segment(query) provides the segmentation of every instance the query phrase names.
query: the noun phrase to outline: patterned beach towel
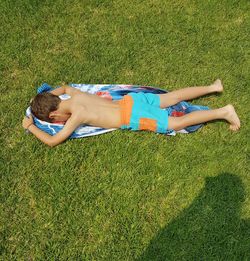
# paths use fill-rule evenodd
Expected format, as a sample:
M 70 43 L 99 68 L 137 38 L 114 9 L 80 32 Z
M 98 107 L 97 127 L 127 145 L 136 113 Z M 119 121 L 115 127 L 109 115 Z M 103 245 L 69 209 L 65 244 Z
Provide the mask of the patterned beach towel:
M 119 100 L 125 95 L 131 92 L 139 92 L 159 94 L 167 93 L 167 91 L 165 90 L 149 86 L 130 85 L 112 84 L 69 84 L 71 86 L 80 90 L 80 91 L 87 92 L 98 95 L 98 96 L 112 100 Z M 206 110 L 210 109 L 206 106 L 194 105 L 187 102 L 183 101 L 175 105 L 165 108 L 170 116 L 178 117 L 197 110 Z M 112 131 L 117 129 L 105 129 L 103 128 L 85 125 L 80 125 L 71 135 L 69 138 L 79 138 L 91 136 L 101 134 Z M 63 124 L 55 123 L 51 123 L 40 120 L 33 115 L 34 123 L 39 129 L 51 135 L 54 135 L 61 130 L 64 126 Z M 180 133 L 190 133 L 195 131 L 200 128 L 202 124 L 190 126 L 177 132 Z M 70 96 L 66 94 L 59 96 L 62 100 L 70 98 Z M 176 135 L 176 131 L 172 130 L 167 131 L 167 135 Z M 26 111 L 26 116 L 28 116 L 32 113 L 29 106 Z M 45 89 L 51 87 L 45 83 L 40 88 Z

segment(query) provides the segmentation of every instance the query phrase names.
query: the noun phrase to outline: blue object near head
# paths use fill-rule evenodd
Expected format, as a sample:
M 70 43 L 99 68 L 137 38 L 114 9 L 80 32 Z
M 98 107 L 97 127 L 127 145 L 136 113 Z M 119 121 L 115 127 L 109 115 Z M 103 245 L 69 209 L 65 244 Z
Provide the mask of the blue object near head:
M 37 94 L 39 94 L 45 92 L 51 91 L 53 88 L 49 85 L 47 83 L 43 83 L 40 87 L 37 88 Z

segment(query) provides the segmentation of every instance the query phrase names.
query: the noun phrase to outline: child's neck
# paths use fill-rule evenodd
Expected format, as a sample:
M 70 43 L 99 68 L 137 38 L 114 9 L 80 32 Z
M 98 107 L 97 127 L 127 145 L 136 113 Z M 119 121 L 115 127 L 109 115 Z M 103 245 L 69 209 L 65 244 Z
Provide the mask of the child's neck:
M 71 113 L 71 102 L 70 104 L 69 100 L 62 100 L 59 105 L 58 111 L 62 113 L 68 114 Z

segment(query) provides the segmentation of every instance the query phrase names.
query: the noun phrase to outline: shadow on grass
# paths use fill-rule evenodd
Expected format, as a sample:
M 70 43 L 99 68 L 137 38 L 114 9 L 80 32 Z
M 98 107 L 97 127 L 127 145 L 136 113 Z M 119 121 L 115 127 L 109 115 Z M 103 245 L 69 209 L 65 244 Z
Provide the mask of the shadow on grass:
M 174 220 L 158 233 L 151 241 L 148 247 L 139 260 L 230 260 L 250 260 L 250 221 L 241 219 L 240 216 L 241 204 L 244 200 L 245 196 L 243 186 L 240 179 L 235 175 L 224 173 L 216 177 L 206 178 L 205 187 L 194 201 L 191 206 L 184 210 L 177 219 Z

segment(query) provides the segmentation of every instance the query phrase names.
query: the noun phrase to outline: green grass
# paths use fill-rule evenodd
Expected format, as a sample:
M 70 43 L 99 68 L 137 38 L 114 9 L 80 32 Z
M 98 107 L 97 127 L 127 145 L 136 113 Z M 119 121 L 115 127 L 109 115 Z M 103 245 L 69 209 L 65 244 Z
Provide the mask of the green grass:
M 1 260 L 233 260 L 250 260 L 250 189 L 249 156 L 249 68 L 249 2 L 245 0 L 172 1 L 152 0 L 145 1 L 137 0 L 91 0 L 77 1 L 1 0 L 0 5 L 1 14 L 0 33 L 0 72 L 1 104 L 0 168 L 1 174 Z M 234 104 L 242 122 L 242 129 L 237 133 L 231 133 L 226 122 L 217 121 L 207 125 L 196 133 L 171 137 L 144 132 L 138 133 L 118 131 L 98 136 L 68 141 L 52 149 L 43 144 L 33 136 L 24 134 L 21 123 L 30 98 L 35 95 L 37 86 L 46 81 L 55 86 L 63 83 L 120 83 L 149 85 L 172 90 L 187 86 L 209 84 L 218 77 L 223 80 L 225 91 L 222 95 L 212 95 L 195 100 L 195 104 L 203 104 L 215 108 L 230 103 Z

